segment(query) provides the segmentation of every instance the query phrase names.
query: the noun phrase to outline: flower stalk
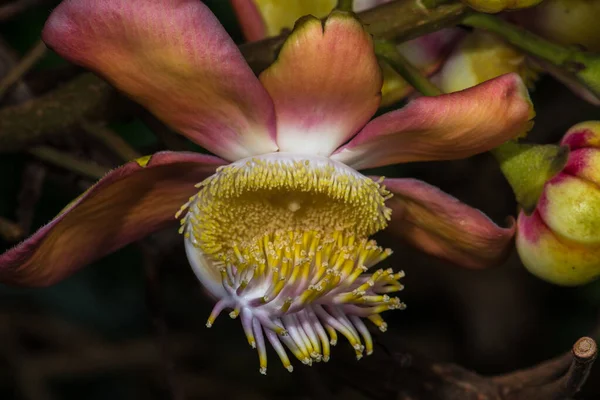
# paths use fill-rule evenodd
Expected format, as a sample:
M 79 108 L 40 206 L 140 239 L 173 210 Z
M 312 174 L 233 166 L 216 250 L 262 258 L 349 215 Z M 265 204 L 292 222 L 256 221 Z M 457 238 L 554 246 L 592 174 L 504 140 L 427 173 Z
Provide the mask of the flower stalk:
M 383 40 L 375 41 L 375 51 L 377 55 L 387 63 L 412 86 L 423 95 L 428 96 L 436 96 L 442 94 L 442 91 L 436 86 L 417 68 L 408 61 L 397 49 L 395 43 Z
M 338 0 L 337 6 L 336 8 L 341 11 L 352 12 L 353 10 L 353 4 L 354 0 Z

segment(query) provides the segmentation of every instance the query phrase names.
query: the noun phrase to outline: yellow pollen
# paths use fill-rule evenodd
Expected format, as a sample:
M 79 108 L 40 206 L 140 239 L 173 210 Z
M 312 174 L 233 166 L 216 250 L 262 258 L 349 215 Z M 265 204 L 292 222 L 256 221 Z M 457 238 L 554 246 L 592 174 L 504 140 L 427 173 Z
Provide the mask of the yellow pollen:
M 200 191 L 180 211 L 188 210 L 181 223 L 190 227 L 186 232 L 203 252 L 221 261 L 242 264 L 249 261 L 241 258 L 240 249 L 255 246 L 257 240 L 275 232 L 284 237 L 292 232 L 315 231 L 327 236 L 329 240 L 341 240 L 349 234 L 358 238 L 365 238 L 385 228 L 391 212 L 384 204 L 389 192 L 380 184 L 340 164 L 321 160 L 317 161 L 280 159 L 270 160 L 255 158 L 246 161 L 219 168 L 216 174 L 199 184 Z M 289 254 L 289 249 L 272 247 L 261 256 L 266 260 L 282 250 L 288 258 L 297 259 L 299 254 Z M 307 237 L 299 237 L 298 241 L 308 244 L 301 249 L 308 253 L 318 251 L 312 243 L 306 243 Z

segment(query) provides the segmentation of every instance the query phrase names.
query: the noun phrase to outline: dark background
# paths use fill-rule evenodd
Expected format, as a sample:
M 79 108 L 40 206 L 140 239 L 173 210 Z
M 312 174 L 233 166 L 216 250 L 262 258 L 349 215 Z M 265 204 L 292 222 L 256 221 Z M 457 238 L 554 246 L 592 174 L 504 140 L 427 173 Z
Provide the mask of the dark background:
M 203 327 L 212 306 L 188 266 L 181 240 L 173 228 L 138 244 L 131 245 L 83 269 L 61 283 L 45 289 L 20 289 L 0 287 L 0 399 L 46 400 L 93 399 L 242 398 L 246 399 L 287 398 L 364 398 L 364 389 L 377 383 L 372 368 L 363 370 L 361 380 L 345 382 L 346 368 L 355 371 L 364 363 L 383 373 L 391 366 L 384 362 L 352 361 L 350 345 L 342 341 L 333 351 L 331 362 L 310 369 L 295 361 L 295 371 L 292 375 L 283 369 L 274 353 L 269 355 L 269 376 L 259 376 L 257 355 L 247 345 L 239 322 L 222 316 L 211 330 Z M 424 255 L 381 235 L 377 240 L 396 250 L 387 265 L 407 271 L 402 299 L 409 308 L 384 315 L 391 327 L 385 335 L 414 352 L 436 360 L 453 362 L 484 375 L 504 373 L 531 366 L 566 352 L 580 336 L 596 333 L 600 316 L 600 282 L 577 288 L 554 287 L 533 277 L 522 267 L 515 252 L 503 266 L 485 271 L 467 271 Z M 31 230 L 44 224 L 94 181 L 41 161 L 26 152 L 0 155 L 0 216 L 13 221 L 32 219 Z M 517 212 L 512 193 L 491 156 L 484 154 L 467 160 L 396 166 L 376 171 L 387 176 L 408 176 L 420 178 L 483 210 L 498 223 Z M 556 142 L 573 123 L 600 117 L 599 110 L 582 101 L 550 78 L 542 78 L 532 94 L 537 113 L 536 124 L 528 139 L 541 143 Z M 41 1 L 11 19 L 0 20 L 0 38 L 19 55 L 25 54 L 39 39 L 40 29 L 56 1 Z M 109 126 L 144 155 L 166 147 L 134 107 L 130 115 Z M 52 89 L 79 72 L 50 51 L 25 77 L 39 95 Z M 52 140 L 49 145 L 107 167 L 118 166 L 120 159 L 87 134 L 81 133 Z M 242 36 L 227 1 L 206 1 L 238 43 Z M 600 399 L 600 366 L 596 366 L 580 398 Z M 1 252 L 15 244 L 0 238 Z

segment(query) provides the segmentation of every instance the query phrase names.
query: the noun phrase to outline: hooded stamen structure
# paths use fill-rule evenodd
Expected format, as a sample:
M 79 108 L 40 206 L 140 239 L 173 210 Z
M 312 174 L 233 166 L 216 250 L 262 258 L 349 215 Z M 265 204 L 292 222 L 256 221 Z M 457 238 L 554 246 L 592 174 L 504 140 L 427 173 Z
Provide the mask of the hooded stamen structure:
M 199 185 L 200 190 L 181 210 L 187 212 L 182 220 L 182 231 L 185 235 L 187 253 L 197 275 L 218 300 L 207 322 L 209 328 L 224 309 L 233 309 L 229 317 L 240 318 L 249 344 L 258 349 L 261 373 L 266 373 L 265 338 L 273 347 L 288 370 L 292 369 L 285 347 L 304 364 L 330 359 L 330 346 L 337 342 L 337 331 L 347 338 L 359 358 L 372 352 L 372 339 L 361 318 L 370 318 L 383 332 L 387 327 L 379 315 L 382 311 L 405 308 L 404 303 L 388 294 L 403 289 L 399 281 L 404 273 L 382 268 L 371 273 L 366 272 L 390 255 L 392 251 L 380 247 L 367 237 L 386 227 L 391 211 L 383 204 L 390 194 L 380 184 L 343 165 L 326 158 L 315 157 L 301 158 L 280 153 L 240 161 L 223 168 Z

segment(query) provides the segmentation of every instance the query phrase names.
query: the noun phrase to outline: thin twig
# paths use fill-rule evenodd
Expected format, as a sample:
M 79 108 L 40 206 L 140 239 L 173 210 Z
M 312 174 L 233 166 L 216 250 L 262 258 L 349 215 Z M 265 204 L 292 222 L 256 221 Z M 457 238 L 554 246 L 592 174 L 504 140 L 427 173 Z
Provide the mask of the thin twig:
M 98 123 L 93 123 L 84 120 L 81 124 L 82 129 L 91 136 L 100 141 L 113 152 L 125 161 L 133 160 L 141 157 L 142 155 L 125 141 L 123 138 L 107 127 Z
M 21 226 L 5 218 L 0 217 L 0 237 L 10 243 L 14 243 L 22 239 L 25 235 L 25 234 Z
M 569 395 L 573 395 L 579 391 L 588 377 L 592 366 L 598 355 L 598 347 L 595 341 L 589 337 L 583 337 L 577 341 L 573 347 L 573 362 L 569 371 L 567 374 L 566 387 Z
M 69 154 L 46 146 L 38 146 L 28 150 L 28 152 L 41 160 L 52 164 L 76 173 L 82 176 L 94 179 L 95 180 L 102 178 L 110 170 L 105 167 L 80 159 Z
M 21 81 L 17 81 L 2 99 L 2 103 L 11 105 L 20 104 L 32 98 L 33 95 L 31 90 L 28 85 Z M 0 80 L 6 76 L 16 65 L 18 60 L 18 55 L 5 41 L 0 38 Z
M 528 386 L 539 386 L 555 380 L 566 372 L 571 364 L 572 358 L 571 353 L 565 353 L 553 359 L 541 363 L 532 367 L 515 371 L 505 374 L 495 376 L 491 379 L 498 385 L 513 390 Z
M 40 40 L 33 47 L 15 66 L 12 70 L 8 72 L 0 82 L 0 98 L 2 98 L 8 90 L 22 78 L 45 54 L 47 50 L 46 45 Z
M 23 230 L 26 235 L 30 233 L 36 206 L 41 195 L 46 175 L 46 170 L 42 164 L 37 161 L 32 161 L 23 170 L 21 181 L 21 187 L 17 199 L 18 206 L 15 212 L 17 221 L 19 225 Z
M 436 96 L 442 94 L 442 91 L 438 88 L 417 68 L 413 65 L 399 52 L 395 43 L 381 40 L 375 42 L 375 51 L 378 56 L 382 58 L 403 78 L 420 93 L 426 96 Z
M 25 11 L 29 8 L 41 2 L 41 0 L 16 0 L 8 4 L 0 6 L 0 21 L 5 21 L 10 19 Z

